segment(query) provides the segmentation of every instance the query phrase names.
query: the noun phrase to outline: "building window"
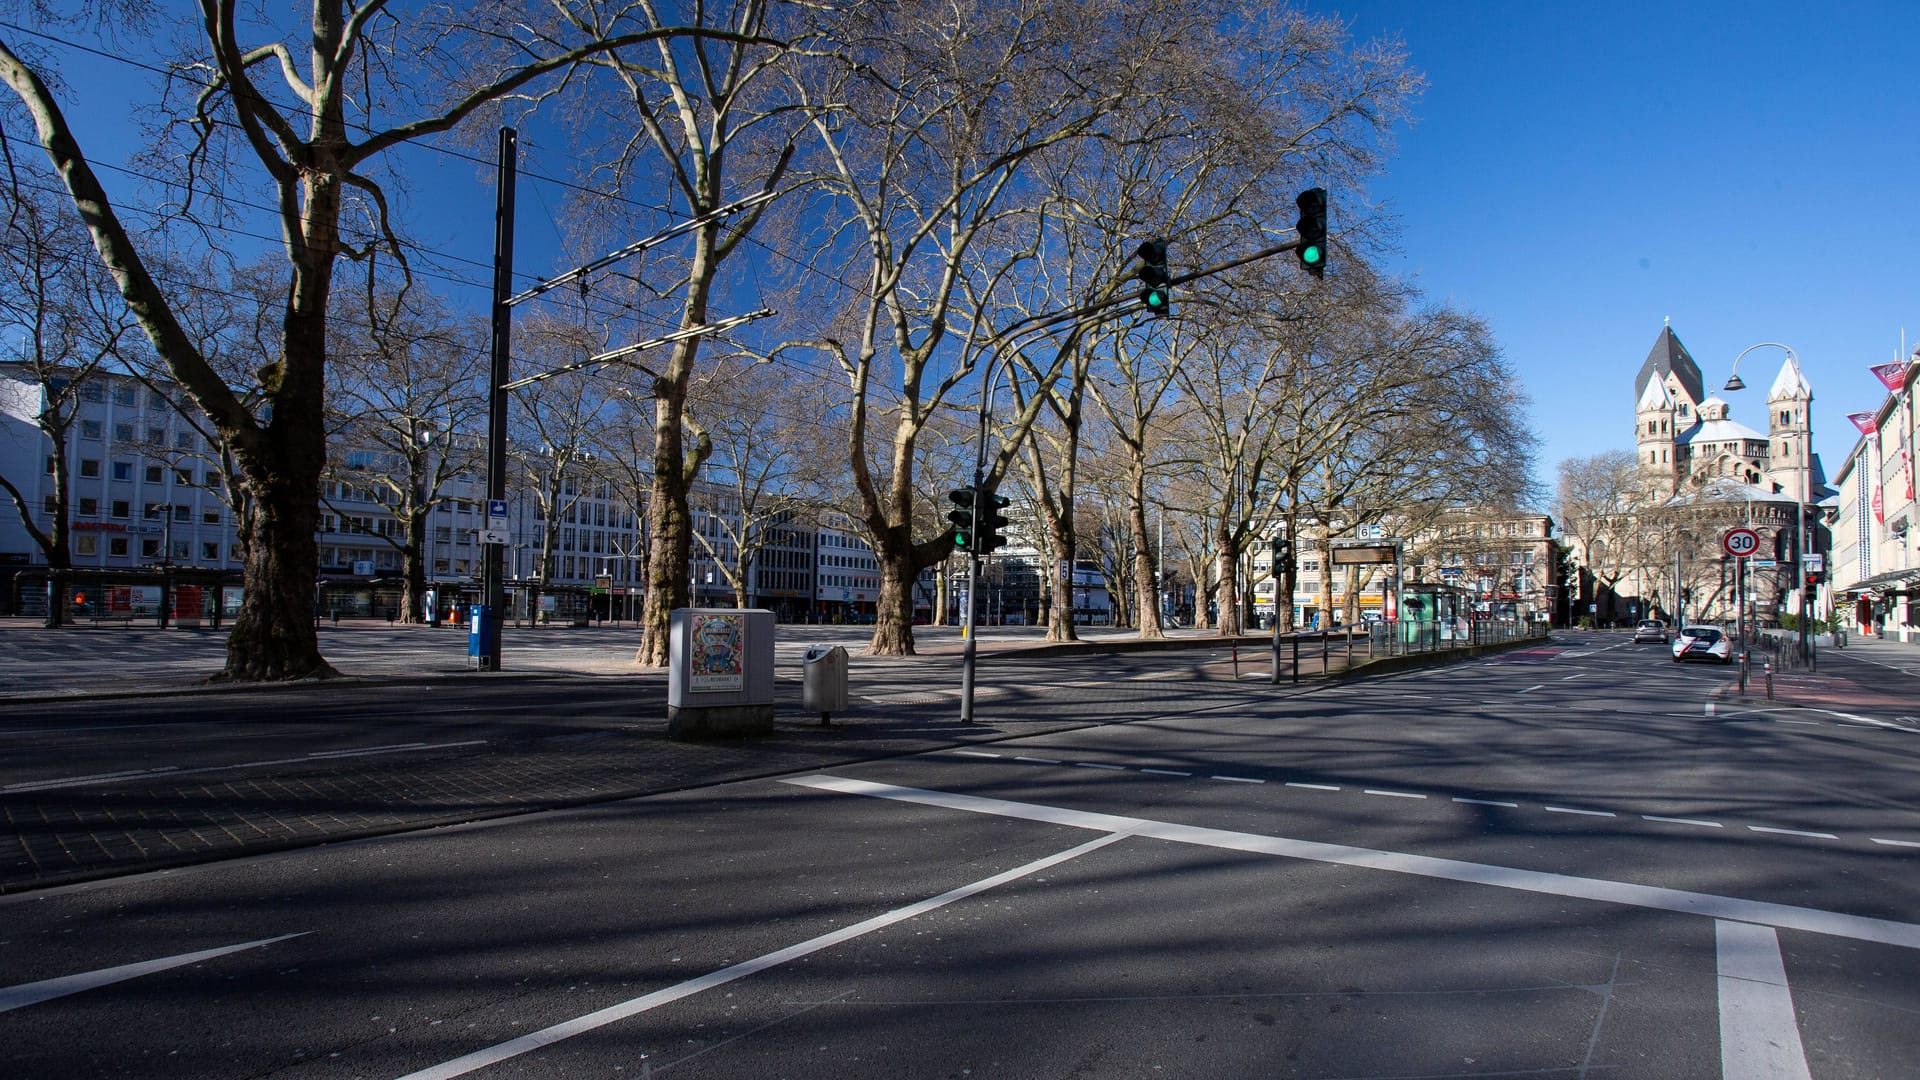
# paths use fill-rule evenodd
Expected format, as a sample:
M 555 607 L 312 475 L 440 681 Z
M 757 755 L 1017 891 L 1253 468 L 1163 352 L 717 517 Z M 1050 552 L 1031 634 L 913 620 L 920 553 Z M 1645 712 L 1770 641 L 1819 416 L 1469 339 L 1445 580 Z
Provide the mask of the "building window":
M 204 524 L 217 525 L 221 524 L 221 517 L 220 510 L 211 510 L 203 511 L 202 520 Z
M 159 556 L 160 548 L 160 540 L 151 538 L 143 538 L 141 542 L 141 558 L 146 559 L 154 559 Z
M 133 406 L 136 402 L 136 390 L 130 386 L 123 386 L 116 389 L 113 396 L 116 404 L 124 406 Z
M 164 474 L 162 466 L 156 465 L 149 465 L 145 467 L 144 473 L 145 481 L 151 484 L 159 484 L 164 482 Z
M 128 444 L 134 442 L 134 428 L 132 424 L 124 423 L 115 424 L 114 433 L 114 438 L 117 443 Z
M 102 438 L 103 428 L 101 421 L 95 420 L 82 420 L 80 424 L 82 439 L 98 440 Z
M 184 450 L 193 449 L 193 433 L 190 431 L 182 431 L 175 434 L 175 448 Z
M 114 500 L 111 505 L 111 516 L 118 519 L 125 519 L 130 517 L 130 504 L 128 500 Z
M 164 504 L 150 502 L 145 505 L 144 510 L 144 515 L 147 520 L 159 520 L 163 517 L 164 511 Z
M 98 555 L 98 535 L 90 533 L 84 533 L 75 538 L 76 548 L 76 553 L 80 555 Z
M 210 541 L 202 543 L 202 560 L 209 562 L 217 562 L 219 559 L 219 543 Z
M 168 402 L 165 396 L 157 391 L 150 391 L 148 399 L 148 405 L 150 409 L 157 410 L 168 408 Z
M 186 540 L 177 540 L 172 543 L 171 556 L 174 560 L 184 561 L 190 558 L 191 542 Z
M 90 497 L 83 497 L 78 500 L 79 506 L 78 512 L 81 516 L 90 517 L 98 516 L 98 500 Z
M 109 538 L 109 554 L 114 557 L 123 558 L 127 556 L 129 548 L 128 539 L 123 536 Z
M 85 478 L 98 478 L 101 474 L 101 462 L 97 459 L 83 459 L 80 463 L 80 475 Z
M 104 402 L 105 394 L 103 388 L 93 385 L 86 385 L 81 388 L 80 397 L 82 401 L 94 403 Z
M 175 522 L 187 522 L 191 520 L 191 507 L 183 504 L 174 504 L 172 518 Z
M 131 461 L 113 461 L 112 466 L 112 479 L 119 481 L 130 481 L 132 477 L 132 471 L 133 467 Z
M 146 442 L 151 445 L 156 446 L 162 446 L 165 442 L 165 433 L 164 429 L 156 427 L 148 427 L 146 434 Z
M 194 482 L 193 475 L 190 469 L 180 468 L 174 470 L 176 484 L 180 486 L 193 486 Z
M 50 454 L 45 460 L 45 472 L 50 475 L 55 472 L 57 464 L 56 458 Z

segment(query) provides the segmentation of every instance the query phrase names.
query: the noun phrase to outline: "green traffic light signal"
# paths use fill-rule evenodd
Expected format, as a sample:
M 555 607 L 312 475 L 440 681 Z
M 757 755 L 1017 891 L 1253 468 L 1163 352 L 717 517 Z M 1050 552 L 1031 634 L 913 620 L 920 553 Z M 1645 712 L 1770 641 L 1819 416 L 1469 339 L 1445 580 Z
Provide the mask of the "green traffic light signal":
M 948 499 L 960 508 L 949 512 L 947 518 L 954 527 L 952 534 L 956 549 L 969 550 L 973 545 L 975 489 L 971 486 L 949 491 Z
M 1151 315 L 1164 316 L 1170 312 L 1170 273 L 1167 263 L 1168 240 L 1155 239 L 1143 242 L 1137 247 L 1136 256 L 1143 261 L 1135 276 L 1145 287 L 1139 297 Z
M 1295 200 L 1300 212 L 1296 227 L 1299 238 L 1296 254 L 1303 268 L 1317 278 L 1323 278 L 1326 260 L 1327 210 L 1327 194 L 1325 189 L 1316 187 L 1300 193 Z

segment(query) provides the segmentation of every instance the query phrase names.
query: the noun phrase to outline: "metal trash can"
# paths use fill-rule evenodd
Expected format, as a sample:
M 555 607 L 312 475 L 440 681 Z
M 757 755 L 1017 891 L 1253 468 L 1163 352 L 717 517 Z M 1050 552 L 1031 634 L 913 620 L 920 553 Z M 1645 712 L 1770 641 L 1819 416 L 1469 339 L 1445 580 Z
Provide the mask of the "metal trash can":
M 848 653 L 843 647 L 835 645 L 815 645 L 809 647 L 804 656 L 802 699 L 802 709 L 821 713 L 823 726 L 830 723 L 832 712 L 846 712 L 848 706 L 847 674 L 848 670 Z

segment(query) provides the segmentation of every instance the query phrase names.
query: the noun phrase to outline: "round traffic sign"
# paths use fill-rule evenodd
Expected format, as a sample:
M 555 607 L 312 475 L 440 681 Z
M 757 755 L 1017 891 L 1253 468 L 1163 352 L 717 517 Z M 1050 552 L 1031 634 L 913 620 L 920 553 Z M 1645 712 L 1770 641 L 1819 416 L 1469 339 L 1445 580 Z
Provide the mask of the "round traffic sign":
M 1727 529 L 1722 538 L 1723 549 L 1728 554 L 1737 558 L 1745 558 L 1750 556 L 1759 548 L 1759 536 L 1753 529 L 1742 527 Z

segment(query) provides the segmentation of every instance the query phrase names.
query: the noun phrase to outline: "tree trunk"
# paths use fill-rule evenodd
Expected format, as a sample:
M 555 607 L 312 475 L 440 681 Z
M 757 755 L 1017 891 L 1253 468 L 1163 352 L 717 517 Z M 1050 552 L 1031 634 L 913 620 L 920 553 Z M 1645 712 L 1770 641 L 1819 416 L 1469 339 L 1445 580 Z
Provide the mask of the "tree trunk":
M 252 469 L 247 476 L 256 493 L 248 508 L 253 541 L 247 548 L 245 574 L 247 586 L 227 644 L 227 664 L 216 681 L 275 681 L 332 676 L 337 673 L 320 656 L 315 628 L 317 556 L 315 534 L 320 454 L 314 453 L 311 464 L 296 476 L 289 471 L 271 479 Z
M 425 562 L 422 555 L 427 525 L 427 511 L 418 509 L 408 515 L 406 526 L 407 534 L 402 552 L 403 572 L 402 620 L 409 625 L 424 623 L 424 599 L 427 587 Z
M 1135 606 L 1138 616 L 1139 638 L 1144 639 L 1161 639 L 1165 636 L 1162 621 L 1161 598 L 1165 583 L 1159 580 L 1155 554 L 1163 554 L 1149 548 L 1147 526 L 1144 469 L 1136 462 L 1131 470 L 1128 511 L 1131 529 L 1137 539 L 1134 557 Z

